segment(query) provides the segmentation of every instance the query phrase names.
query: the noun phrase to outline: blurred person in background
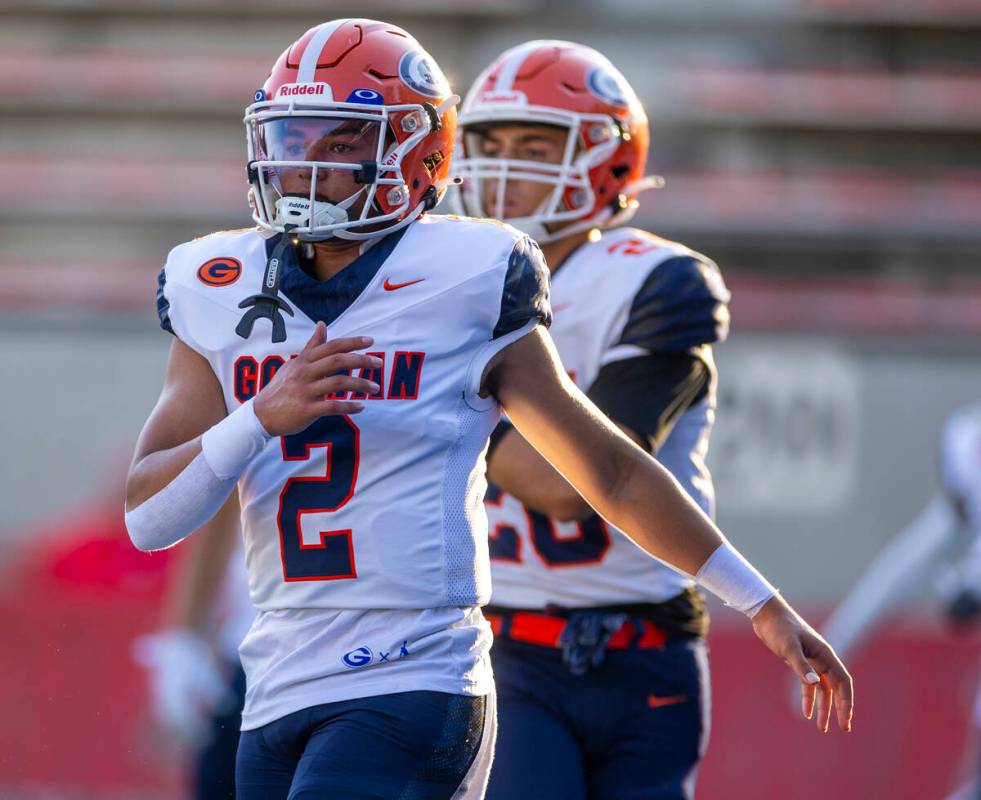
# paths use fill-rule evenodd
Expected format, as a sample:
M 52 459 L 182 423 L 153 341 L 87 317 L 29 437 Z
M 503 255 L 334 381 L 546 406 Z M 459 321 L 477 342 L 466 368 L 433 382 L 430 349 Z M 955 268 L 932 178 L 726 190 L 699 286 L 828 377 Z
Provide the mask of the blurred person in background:
M 912 596 L 921 592 L 925 582 L 932 582 L 942 602 L 946 618 L 958 629 L 975 626 L 981 618 L 981 403 L 958 410 L 947 419 L 940 436 L 939 467 L 941 490 L 918 516 L 882 550 L 823 626 L 826 637 L 842 658 L 848 658 L 871 637 L 875 628 Z M 970 786 L 957 791 L 956 798 L 981 798 L 981 782 L 975 779 Z M 975 736 L 981 736 L 981 697 L 979 693 L 974 712 Z
M 250 601 L 242 549 L 237 498 L 233 496 L 219 513 L 186 542 L 169 572 L 163 611 L 163 627 L 156 633 L 139 637 L 134 652 L 139 663 L 147 668 L 153 716 L 165 733 L 178 741 L 192 758 L 190 773 L 194 797 L 200 800 L 235 798 L 234 773 L 246 679 L 237 651 L 256 614 Z
M 712 346 L 728 337 L 730 295 L 714 262 L 682 245 L 626 225 L 637 207 L 637 193 L 659 183 L 645 174 L 650 131 L 643 107 L 624 77 L 603 55 L 581 44 L 534 40 L 504 52 L 475 80 L 461 109 L 460 199 L 467 214 L 497 218 L 528 232 L 541 245 L 551 272 L 552 335 L 565 368 L 590 399 L 640 447 L 656 456 L 706 514 L 714 514 L 713 484 L 705 463 L 716 406 L 716 375 Z M 608 525 L 508 421 L 502 421 L 491 437 L 488 465 L 493 594 L 486 612 L 497 634 L 492 656 L 498 690 L 501 729 L 489 791 L 490 798 L 691 798 L 709 732 L 710 687 L 705 639 L 708 620 L 703 597 L 689 577 L 647 556 L 622 532 Z
M 436 63 L 406 31 L 376 21 L 353 18 L 317 25 L 283 52 L 246 114 L 255 229 L 219 232 L 174 248 L 159 278 L 158 309 L 162 327 L 175 335 L 161 396 L 140 437 L 127 482 L 126 523 L 135 546 L 147 551 L 170 547 L 211 518 L 238 486 L 251 596 L 260 612 L 239 649 L 248 680 L 236 772 L 238 797 L 483 797 L 496 734 L 495 692 L 489 660 L 490 630 L 479 609 L 490 596 L 483 453 L 503 407 L 526 438 L 570 478 L 584 497 L 652 554 L 677 566 L 751 618 L 754 631 L 794 672 L 823 729 L 834 711 L 841 730 L 851 729 L 852 680 L 831 649 L 727 540 L 663 467 L 617 430 L 565 376 L 546 331 L 550 318 L 547 269 L 537 244 L 511 227 L 479 220 L 427 215 L 448 185 L 456 123 L 455 98 Z

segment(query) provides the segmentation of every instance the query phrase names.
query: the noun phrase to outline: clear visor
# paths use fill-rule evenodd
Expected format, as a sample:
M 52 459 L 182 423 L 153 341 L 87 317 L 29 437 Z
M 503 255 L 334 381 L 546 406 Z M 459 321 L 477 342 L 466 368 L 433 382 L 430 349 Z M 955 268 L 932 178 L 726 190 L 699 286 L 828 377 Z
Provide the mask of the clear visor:
M 402 160 L 433 132 L 428 111 L 418 104 L 373 106 L 353 103 L 333 103 L 329 107 L 291 101 L 260 101 L 247 108 L 244 120 L 246 126 L 251 189 L 249 195 L 255 222 L 264 230 L 287 232 L 305 241 L 321 241 L 335 236 L 350 239 L 368 239 L 409 223 L 424 210 L 417 197 L 415 209 L 402 169 Z M 401 141 L 392 128 L 392 112 L 401 112 L 399 120 Z
M 381 120 L 354 119 L 347 117 L 290 116 L 265 120 L 257 125 L 255 158 L 264 185 L 282 197 L 311 197 L 316 200 L 339 204 L 364 188 L 358 174 L 363 162 L 381 161 L 383 140 Z

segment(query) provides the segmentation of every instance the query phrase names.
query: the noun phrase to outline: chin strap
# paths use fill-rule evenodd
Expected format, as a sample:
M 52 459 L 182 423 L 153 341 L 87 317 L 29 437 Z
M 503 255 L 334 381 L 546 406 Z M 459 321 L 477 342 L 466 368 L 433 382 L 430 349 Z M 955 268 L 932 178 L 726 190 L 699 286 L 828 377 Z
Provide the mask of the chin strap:
M 450 186 L 457 186 L 462 185 L 464 181 L 463 177 L 456 175 L 450 175 L 437 182 L 434 186 L 435 192 L 438 194 L 442 192 Z
M 666 182 L 665 177 L 658 175 L 648 175 L 628 184 L 621 190 L 621 194 L 627 195 L 649 190 L 665 188 Z
M 279 288 L 284 260 L 292 244 L 289 231 L 296 226 L 287 226 L 287 230 L 274 248 L 266 264 L 261 292 L 248 297 L 239 303 L 239 308 L 249 308 L 236 327 L 236 333 L 244 339 L 250 338 L 256 319 L 267 318 L 272 322 L 272 342 L 278 343 L 286 340 L 285 322 L 282 312 L 294 317 L 294 311 L 279 295 Z

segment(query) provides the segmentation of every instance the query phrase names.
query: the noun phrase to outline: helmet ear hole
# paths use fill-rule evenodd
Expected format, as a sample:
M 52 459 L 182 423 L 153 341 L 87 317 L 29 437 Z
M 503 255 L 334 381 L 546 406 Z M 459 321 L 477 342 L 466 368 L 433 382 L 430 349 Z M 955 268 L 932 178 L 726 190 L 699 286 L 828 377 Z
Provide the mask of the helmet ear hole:
M 631 168 L 627 165 L 615 165 L 610 168 L 613 176 L 617 181 L 621 180 L 629 174 Z

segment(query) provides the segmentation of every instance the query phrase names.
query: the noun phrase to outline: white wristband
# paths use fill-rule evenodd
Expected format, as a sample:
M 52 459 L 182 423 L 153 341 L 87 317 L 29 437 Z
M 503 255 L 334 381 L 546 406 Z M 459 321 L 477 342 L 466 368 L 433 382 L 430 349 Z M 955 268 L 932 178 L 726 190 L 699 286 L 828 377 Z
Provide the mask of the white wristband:
M 695 576 L 696 581 L 730 606 L 752 618 L 777 591 L 740 553 L 727 542 L 723 542 L 704 563 Z
M 253 405 L 255 399 L 251 399 L 203 434 L 201 442 L 203 455 L 216 476 L 223 480 L 238 478 L 248 464 L 265 446 L 271 437 L 262 426 L 255 413 Z

